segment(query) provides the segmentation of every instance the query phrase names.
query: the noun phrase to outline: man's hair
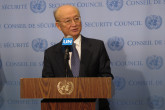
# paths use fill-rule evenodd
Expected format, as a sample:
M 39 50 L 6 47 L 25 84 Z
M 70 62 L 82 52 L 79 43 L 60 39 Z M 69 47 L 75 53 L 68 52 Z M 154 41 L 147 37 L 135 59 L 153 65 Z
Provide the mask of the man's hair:
M 60 7 L 61 8 L 63 6 L 64 6 L 66 5 L 62 5 L 62 6 L 60 6 L 55 10 L 53 12 L 56 23 L 58 21 L 57 14 L 57 13 Z M 77 7 L 70 5 L 67 6 L 71 6 L 75 8 L 76 10 L 77 8 L 77 10 L 80 16 L 80 14 L 79 9 Z
M 56 22 L 57 20 L 58 22 L 57 18 L 57 15 L 56 14 L 58 10 L 59 6 L 57 9 L 53 11 L 54 17 Z

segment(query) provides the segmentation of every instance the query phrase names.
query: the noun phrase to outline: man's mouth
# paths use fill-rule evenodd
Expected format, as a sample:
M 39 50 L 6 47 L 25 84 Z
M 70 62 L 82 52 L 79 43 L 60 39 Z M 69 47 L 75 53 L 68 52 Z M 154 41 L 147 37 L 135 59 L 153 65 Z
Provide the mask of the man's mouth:
M 78 28 L 74 29 L 71 30 L 74 32 L 78 31 Z

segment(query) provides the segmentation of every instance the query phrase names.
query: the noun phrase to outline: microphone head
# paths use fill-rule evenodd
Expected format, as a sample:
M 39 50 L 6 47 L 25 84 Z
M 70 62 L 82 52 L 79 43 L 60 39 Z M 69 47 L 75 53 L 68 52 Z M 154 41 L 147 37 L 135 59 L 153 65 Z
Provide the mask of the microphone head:
M 65 37 L 67 38 L 73 38 L 73 37 L 69 35 L 67 36 Z
M 63 38 L 62 45 L 64 50 L 69 49 L 69 53 L 70 52 L 72 51 L 73 37 L 72 36 L 68 36 L 65 38 Z

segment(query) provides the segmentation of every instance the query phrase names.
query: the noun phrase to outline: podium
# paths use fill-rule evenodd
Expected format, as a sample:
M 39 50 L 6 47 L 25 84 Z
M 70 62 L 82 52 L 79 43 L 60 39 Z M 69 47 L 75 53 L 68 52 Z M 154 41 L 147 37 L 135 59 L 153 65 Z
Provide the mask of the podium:
M 95 99 L 100 98 L 111 98 L 111 77 L 76 77 L 78 78 L 72 77 L 66 77 L 64 78 L 21 78 L 20 81 L 20 97 L 23 98 L 40 98 L 44 99 L 41 103 L 41 110 L 95 110 L 95 103 L 96 105 Z

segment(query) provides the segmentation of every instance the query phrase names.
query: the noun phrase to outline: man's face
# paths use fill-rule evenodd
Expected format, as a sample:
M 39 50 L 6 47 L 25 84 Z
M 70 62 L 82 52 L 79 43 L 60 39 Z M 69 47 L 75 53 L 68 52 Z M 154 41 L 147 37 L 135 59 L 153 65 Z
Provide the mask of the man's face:
M 57 15 L 58 15 L 58 21 L 56 23 L 57 28 L 62 31 L 65 36 L 69 35 L 73 37 L 73 39 L 76 39 L 80 34 L 82 28 L 80 16 L 78 10 L 72 7 L 66 7 L 60 10 L 59 11 Z

